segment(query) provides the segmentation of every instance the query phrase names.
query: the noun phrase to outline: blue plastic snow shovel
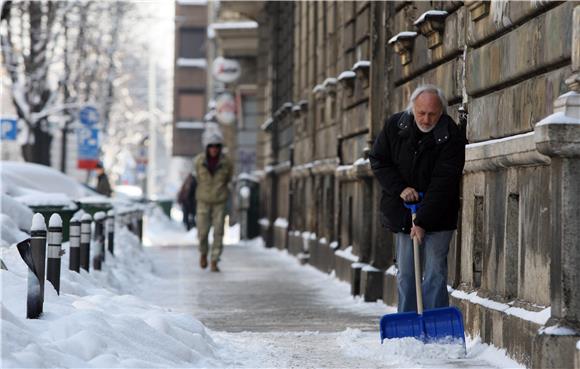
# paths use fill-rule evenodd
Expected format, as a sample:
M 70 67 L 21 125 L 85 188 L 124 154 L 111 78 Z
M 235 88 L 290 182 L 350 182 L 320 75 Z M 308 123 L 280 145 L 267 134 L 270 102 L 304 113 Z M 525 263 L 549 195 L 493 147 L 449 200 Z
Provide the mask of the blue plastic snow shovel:
M 427 343 L 456 343 L 461 342 L 465 350 L 464 326 L 461 312 L 456 307 L 446 307 L 427 310 L 423 312 L 423 306 L 421 286 L 421 269 L 419 249 L 419 244 L 418 240 L 414 238 L 413 243 L 417 312 L 408 312 L 389 314 L 383 316 L 380 321 L 380 327 L 381 343 L 384 339 L 397 338 L 412 337 Z M 410 209 L 412 213 L 412 219 L 415 220 L 417 210 L 420 206 L 420 202 L 416 203 L 405 203 L 405 207 Z M 420 201 L 423 197 L 423 193 L 420 193 Z

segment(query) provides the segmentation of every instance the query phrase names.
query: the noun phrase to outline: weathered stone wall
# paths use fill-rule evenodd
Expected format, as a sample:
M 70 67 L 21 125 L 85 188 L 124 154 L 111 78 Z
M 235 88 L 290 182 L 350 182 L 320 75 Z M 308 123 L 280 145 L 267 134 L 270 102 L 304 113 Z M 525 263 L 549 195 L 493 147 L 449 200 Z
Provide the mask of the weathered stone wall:
M 380 227 L 379 211 L 380 187 L 373 178 L 366 155 L 387 117 L 406 108 L 411 92 L 422 83 L 436 84 L 445 92 L 449 105 L 448 114 L 458 122 L 465 122 L 468 141 L 458 231 L 450 244 L 448 283 L 452 288 L 452 303 L 462 308 L 468 332 L 507 350 L 512 357 L 529 366 L 542 367 L 573 361 L 578 354 L 567 345 L 575 335 L 570 333 L 563 341 L 537 329 L 558 324 L 576 326 L 580 313 L 580 295 L 571 287 L 580 284 L 578 241 L 562 214 L 569 214 L 572 219 L 580 218 L 576 209 L 565 201 L 577 201 L 569 187 L 574 186 L 573 168 L 577 168 L 577 129 L 537 123 L 555 112 L 554 100 L 561 101 L 560 112 L 580 117 L 580 108 L 574 108 L 575 94 L 562 99 L 561 95 L 569 91 L 580 70 L 580 12 L 578 2 L 456 1 L 408 2 L 295 2 L 293 39 L 293 64 L 293 89 L 288 108 L 277 115 L 272 109 L 271 144 L 275 164 L 268 177 L 273 201 L 266 210 L 268 219 L 288 218 L 287 243 L 281 228 L 276 239 L 294 254 L 309 255 L 309 263 L 326 272 L 335 270 L 337 277 L 352 284 L 352 294 L 360 294 L 368 301 L 380 299 L 396 305 L 396 274 L 393 235 Z M 413 25 L 428 10 L 446 10 L 446 15 L 427 17 L 425 24 Z M 388 41 L 402 31 L 418 32 L 415 36 Z M 275 74 L 268 89 L 281 88 Z M 564 346 L 552 353 L 557 341 Z
M 388 39 L 403 31 L 418 31 L 417 37 L 406 43 L 395 41 L 387 51 L 387 61 L 392 63 L 392 74 L 386 70 L 388 83 L 393 92 L 388 94 L 387 114 L 405 109 L 411 91 L 421 83 L 437 84 L 445 91 L 450 107 L 450 115 L 458 121 L 460 106 L 468 111 L 467 134 L 470 144 L 466 149 L 466 164 L 462 190 L 461 222 L 449 256 L 449 284 L 459 289 L 452 294 L 454 303 L 462 307 L 467 327 L 472 334 L 480 334 L 484 340 L 507 348 L 511 356 L 528 365 L 549 362 L 545 359 L 534 358 L 534 351 L 543 352 L 549 340 L 537 339 L 537 329 L 548 322 L 550 307 L 554 302 L 554 263 L 554 250 L 561 246 L 555 243 L 554 234 L 560 210 L 557 199 L 549 195 L 554 185 L 554 166 L 550 159 L 539 152 L 534 141 L 534 130 L 537 123 L 554 112 L 554 99 L 570 90 L 565 82 L 574 71 L 571 61 L 573 45 L 579 41 L 573 37 L 573 14 L 578 2 L 492 2 L 470 1 L 463 5 L 458 2 L 441 3 L 437 8 L 426 2 L 401 3 L 393 5 L 395 15 L 387 19 Z M 445 17 L 427 19 L 431 30 L 440 30 L 434 35 L 412 24 L 426 11 L 435 9 L 449 12 Z M 541 318 L 529 319 L 507 311 L 517 308 Z M 386 273 L 385 288 L 395 286 L 394 275 Z M 385 291 L 384 299 L 392 304 L 394 296 Z M 396 48 L 406 50 L 405 59 L 394 52 Z

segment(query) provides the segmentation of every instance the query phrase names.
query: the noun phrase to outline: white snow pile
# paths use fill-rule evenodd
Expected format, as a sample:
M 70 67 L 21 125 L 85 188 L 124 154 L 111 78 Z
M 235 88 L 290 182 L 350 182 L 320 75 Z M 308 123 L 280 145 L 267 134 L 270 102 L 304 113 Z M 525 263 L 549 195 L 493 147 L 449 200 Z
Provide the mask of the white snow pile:
M 33 212 L 27 207 L 6 194 L 2 194 L 0 202 L 0 247 L 7 247 L 12 244 L 17 243 L 29 237 L 27 233 L 30 229 L 32 222 Z
M 9 269 L 0 271 L 2 282 L 1 307 L 2 341 L 1 368 L 46 367 L 97 367 L 102 368 L 125 367 L 199 367 L 216 366 L 214 355 L 216 346 L 201 323 L 189 315 L 173 313 L 127 294 L 147 284 L 147 279 L 152 277 L 152 263 L 145 257 L 138 239 L 124 227 L 115 234 L 115 257 L 108 252 L 102 270 L 88 273 L 81 269 L 80 274 L 68 270 L 68 243 L 62 246 L 67 252 L 62 259 L 60 297 L 49 282 L 45 282 L 45 294 L 44 311 L 40 319 L 26 320 L 27 268 L 14 245 L 0 249 L 2 259 Z

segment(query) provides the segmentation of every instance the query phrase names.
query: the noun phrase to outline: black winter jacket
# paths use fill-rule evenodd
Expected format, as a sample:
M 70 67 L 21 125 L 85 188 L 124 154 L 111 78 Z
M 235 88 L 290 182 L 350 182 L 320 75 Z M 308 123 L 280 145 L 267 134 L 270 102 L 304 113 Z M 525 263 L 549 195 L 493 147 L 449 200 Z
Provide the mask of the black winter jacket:
M 417 213 L 415 224 L 430 232 L 457 229 L 460 183 L 465 160 L 465 149 L 466 139 L 450 116 L 444 114 L 431 132 L 425 134 L 418 130 L 412 114 L 401 112 L 392 116 L 386 121 L 383 129 L 376 139 L 370 154 L 371 167 L 382 188 L 381 209 L 381 221 L 384 226 L 394 232 L 410 233 L 411 223 L 411 212 L 404 207 L 400 194 L 407 187 L 411 187 L 420 192 L 424 192 L 425 196 Z

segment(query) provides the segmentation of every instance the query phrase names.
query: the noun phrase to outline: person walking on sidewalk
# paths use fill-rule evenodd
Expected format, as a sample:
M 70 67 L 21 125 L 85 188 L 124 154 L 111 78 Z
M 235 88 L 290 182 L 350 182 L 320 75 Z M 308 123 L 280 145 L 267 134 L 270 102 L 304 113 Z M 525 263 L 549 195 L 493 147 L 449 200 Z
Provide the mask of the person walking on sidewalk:
M 224 223 L 226 210 L 226 205 L 229 193 L 228 185 L 232 178 L 233 170 L 233 164 L 227 156 L 222 153 L 223 137 L 218 129 L 206 130 L 201 138 L 206 151 L 196 156 L 194 160 L 194 168 L 197 180 L 196 198 L 197 204 L 197 224 L 200 253 L 200 265 L 202 269 L 206 269 L 208 262 L 208 237 L 210 226 L 213 226 L 213 242 L 211 250 L 211 271 L 219 272 L 218 264 L 223 248 Z
M 182 208 L 183 216 L 183 222 L 185 226 L 188 231 L 196 226 L 196 222 L 195 218 L 196 214 L 196 201 L 195 194 L 197 186 L 197 181 L 195 177 L 191 172 L 186 177 L 178 193 L 177 199 Z
M 413 238 L 417 238 L 422 246 L 420 253 L 424 271 L 422 290 L 425 309 L 450 306 L 447 288 L 447 256 L 450 242 L 458 220 L 460 182 L 465 161 L 465 149 L 466 139 L 454 121 L 447 113 L 447 101 L 442 91 L 434 85 L 419 86 L 412 94 L 407 110 L 396 114 L 387 119 L 369 154 L 372 170 L 382 189 L 382 195 L 380 207 L 382 225 L 396 234 L 396 240 L 398 300 L 398 312 L 416 311 L 416 296 L 414 279 Z M 404 207 L 404 202 L 419 202 L 420 206 L 413 225 L 410 211 Z M 419 193 L 425 194 L 421 200 Z
M 97 181 L 96 192 L 108 197 L 111 197 L 112 191 L 108 178 L 107 174 L 105 172 L 102 162 L 98 162 L 96 166 L 95 171 L 97 175 Z

